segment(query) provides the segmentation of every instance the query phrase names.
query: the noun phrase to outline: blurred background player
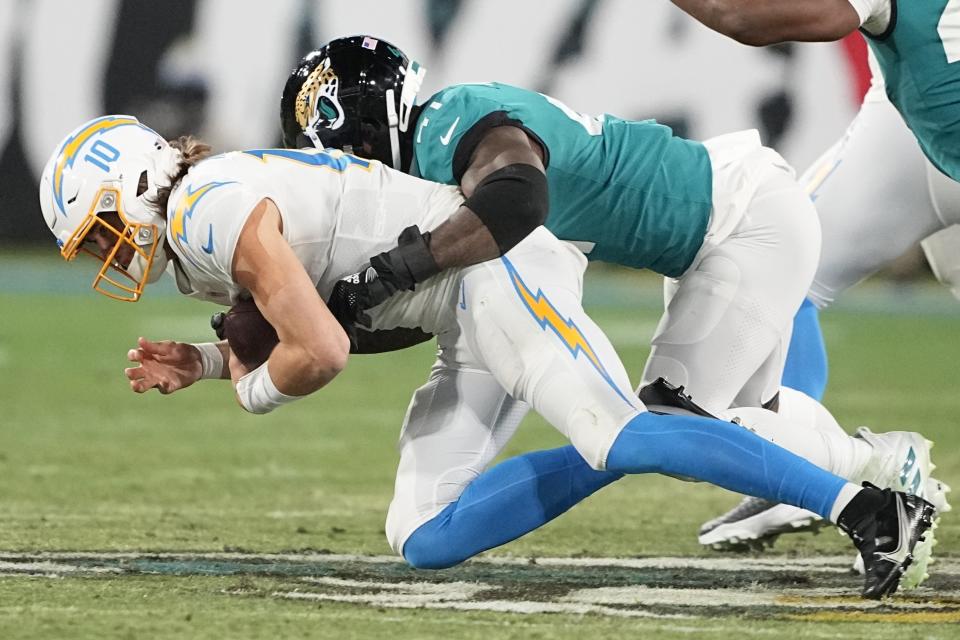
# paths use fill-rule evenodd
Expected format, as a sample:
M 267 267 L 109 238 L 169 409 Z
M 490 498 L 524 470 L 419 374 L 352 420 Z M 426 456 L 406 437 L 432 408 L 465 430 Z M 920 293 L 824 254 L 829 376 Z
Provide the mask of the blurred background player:
M 396 493 L 386 527 L 392 545 L 416 566 L 446 566 L 534 529 L 576 503 L 570 487 L 587 495 L 623 473 L 658 472 L 705 481 L 809 508 L 837 523 L 850 534 L 868 566 L 863 596 L 877 598 L 895 591 L 917 543 L 931 524 L 934 508 L 918 497 L 867 486 L 862 489 L 755 435 L 754 430 L 778 441 L 781 433 L 828 464 L 830 447 L 813 441 L 769 411 L 746 409 L 736 415 L 747 425 L 696 416 L 652 414 L 632 395 L 626 373 L 608 342 L 579 306 L 585 260 L 576 249 L 539 228 L 502 259 L 422 279 L 417 290 L 398 294 L 369 314 L 375 328 L 414 327 L 440 335 L 441 351 L 428 383 L 415 394 L 405 422 Z M 130 116 L 104 116 L 76 128 L 52 153 L 39 188 L 44 218 L 68 261 L 85 251 L 102 263 L 93 287 L 111 296 L 135 302 L 165 264 L 171 266 L 182 294 L 215 302 L 233 302 L 249 294 L 280 338 L 265 363 L 247 372 L 221 344 L 181 348 L 159 360 L 155 346 L 142 343 L 130 357 L 141 364 L 126 371 L 135 392 L 153 388 L 163 368 L 176 370 L 181 388 L 203 377 L 223 377 L 227 359 L 239 403 L 251 413 L 266 413 L 326 386 L 346 365 L 349 339 L 323 303 L 342 275 L 357 270 L 368 255 L 391 245 L 395 235 L 419 234 L 418 224 L 433 229 L 462 202 L 457 189 L 410 178 L 374 162 L 337 152 L 258 149 L 208 157 L 208 147 L 188 137 L 172 145 Z M 479 456 L 487 465 L 514 432 L 526 401 L 574 443 L 578 454 L 549 474 L 563 476 L 586 459 L 594 475 L 586 484 L 561 481 L 558 494 L 544 494 L 535 458 L 514 459 L 485 472 L 463 473 L 464 454 L 475 465 Z M 436 495 L 440 478 L 449 495 Z
M 893 261 L 913 245 L 936 232 L 947 229 L 924 244 L 935 273 L 955 292 L 960 272 L 960 233 L 949 227 L 960 222 L 960 121 L 956 116 L 960 101 L 960 5 L 954 0 L 921 3 L 890 0 L 812 0 L 800 3 L 789 0 L 739 1 L 672 0 L 707 26 L 744 44 L 759 46 L 788 41 L 826 41 L 839 39 L 859 28 L 870 48 L 872 82 L 860 110 L 843 137 L 806 171 L 801 180 L 813 198 L 821 222 L 823 241 L 820 263 L 803 308 L 797 316 L 784 380 L 817 398 L 822 396 L 828 374 L 816 310 L 830 305 L 842 292 Z M 798 529 L 811 521 L 811 514 L 747 498 L 732 511 L 703 525 L 700 541 L 717 546 L 746 538 L 760 540 Z

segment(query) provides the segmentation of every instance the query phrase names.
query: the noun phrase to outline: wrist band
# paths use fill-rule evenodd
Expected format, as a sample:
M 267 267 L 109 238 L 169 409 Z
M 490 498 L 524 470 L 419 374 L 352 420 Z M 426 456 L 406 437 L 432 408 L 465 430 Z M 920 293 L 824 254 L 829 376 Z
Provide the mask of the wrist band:
M 222 377 L 224 361 L 221 350 L 216 343 L 195 343 L 192 345 L 199 350 L 201 359 L 202 371 L 200 379 L 219 379 Z
M 264 414 L 272 411 L 280 406 L 297 400 L 301 396 L 291 396 L 284 394 L 278 390 L 269 374 L 267 362 L 264 363 L 238 380 L 236 387 L 236 393 L 244 409 L 251 413 L 258 414 Z

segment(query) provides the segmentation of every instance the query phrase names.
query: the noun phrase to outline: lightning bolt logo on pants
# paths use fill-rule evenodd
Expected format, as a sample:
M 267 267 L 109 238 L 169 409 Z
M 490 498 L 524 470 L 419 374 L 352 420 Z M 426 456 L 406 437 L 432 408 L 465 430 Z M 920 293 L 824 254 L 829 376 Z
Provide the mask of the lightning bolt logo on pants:
M 510 260 L 505 256 L 500 258 L 505 266 L 515 290 L 526 308 L 544 331 L 549 327 L 553 331 L 575 359 L 581 354 L 586 358 L 610 387 L 626 402 L 632 406 L 631 402 L 624 395 L 605 368 L 584 334 L 572 319 L 564 319 L 559 312 L 540 289 L 534 294 L 524 281 Z

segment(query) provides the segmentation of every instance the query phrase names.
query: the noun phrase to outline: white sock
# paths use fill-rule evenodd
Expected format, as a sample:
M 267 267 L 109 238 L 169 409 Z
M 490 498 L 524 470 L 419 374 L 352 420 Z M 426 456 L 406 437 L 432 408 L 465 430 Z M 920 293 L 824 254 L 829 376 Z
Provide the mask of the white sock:
M 739 418 L 742 425 L 764 438 L 843 478 L 855 481 L 871 456 L 872 447 L 864 441 L 847 435 L 842 429 L 814 429 L 807 413 L 798 420 L 792 419 L 790 414 L 781 414 L 758 408 L 741 407 L 722 412 L 721 417 L 727 419 Z
M 829 520 L 835 524 L 838 522 L 839 515 L 843 510 L 852 500 L 863 489 L 855 484 L 847 482 L 841 489 L 830 511 Z
M 815 461 L 819 465 L 844 478 L 858 482 L 872 455 L 873 449 L 867 442 L 859 438 L 853 438 L 842 428 L 827 408 L 818 401 L 799 391 L 783 386 L 780 391 L 780 405 L 778 413 L 790 423 L 791 427 L 807 431 L 809 438 L 815 433 L 819 435 L 826 450 L 827 456 L 823 462 Z

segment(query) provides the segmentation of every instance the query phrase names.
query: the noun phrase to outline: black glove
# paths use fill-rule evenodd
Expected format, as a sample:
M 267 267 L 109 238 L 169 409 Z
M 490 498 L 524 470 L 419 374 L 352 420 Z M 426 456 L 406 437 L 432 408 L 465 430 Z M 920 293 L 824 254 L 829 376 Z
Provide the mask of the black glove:
M 402 290 L 413 290 L 416 284 L 440 272 L 440 270 L 430 250 L 431 232 L 421 234 L 418 226 L 414 225 L 403 230 L 398 239 L 398 246 L 391 250 L 370 258 L 370 264 L 390 295 Z
M 370 327 L 371 321 L 366 310 L 378 305 L 387 300 L 392 294 L 379 278 L 376 271 L 370 266 L 360 272 L 344 277 L 335 284 L 327 303 L 329 309 L 351 337 L 352 345 L 355 339 L 351 332 L 355 330 L 356 325 Z
M 370 266 L 337 282 L 327 302 L 329 309 L 345 329 L 353 342 L 355 336 L 351 333 L 356 325 L 368 327 L 372 324 L 366 311 L 382 303 L 400 290 L 413 290 L 417 284 L 441 271 L 429 250 L 430 233 L 422 233 L 415 224 L 407 228 L 400 234 L 397 247 L 371 258 Z

